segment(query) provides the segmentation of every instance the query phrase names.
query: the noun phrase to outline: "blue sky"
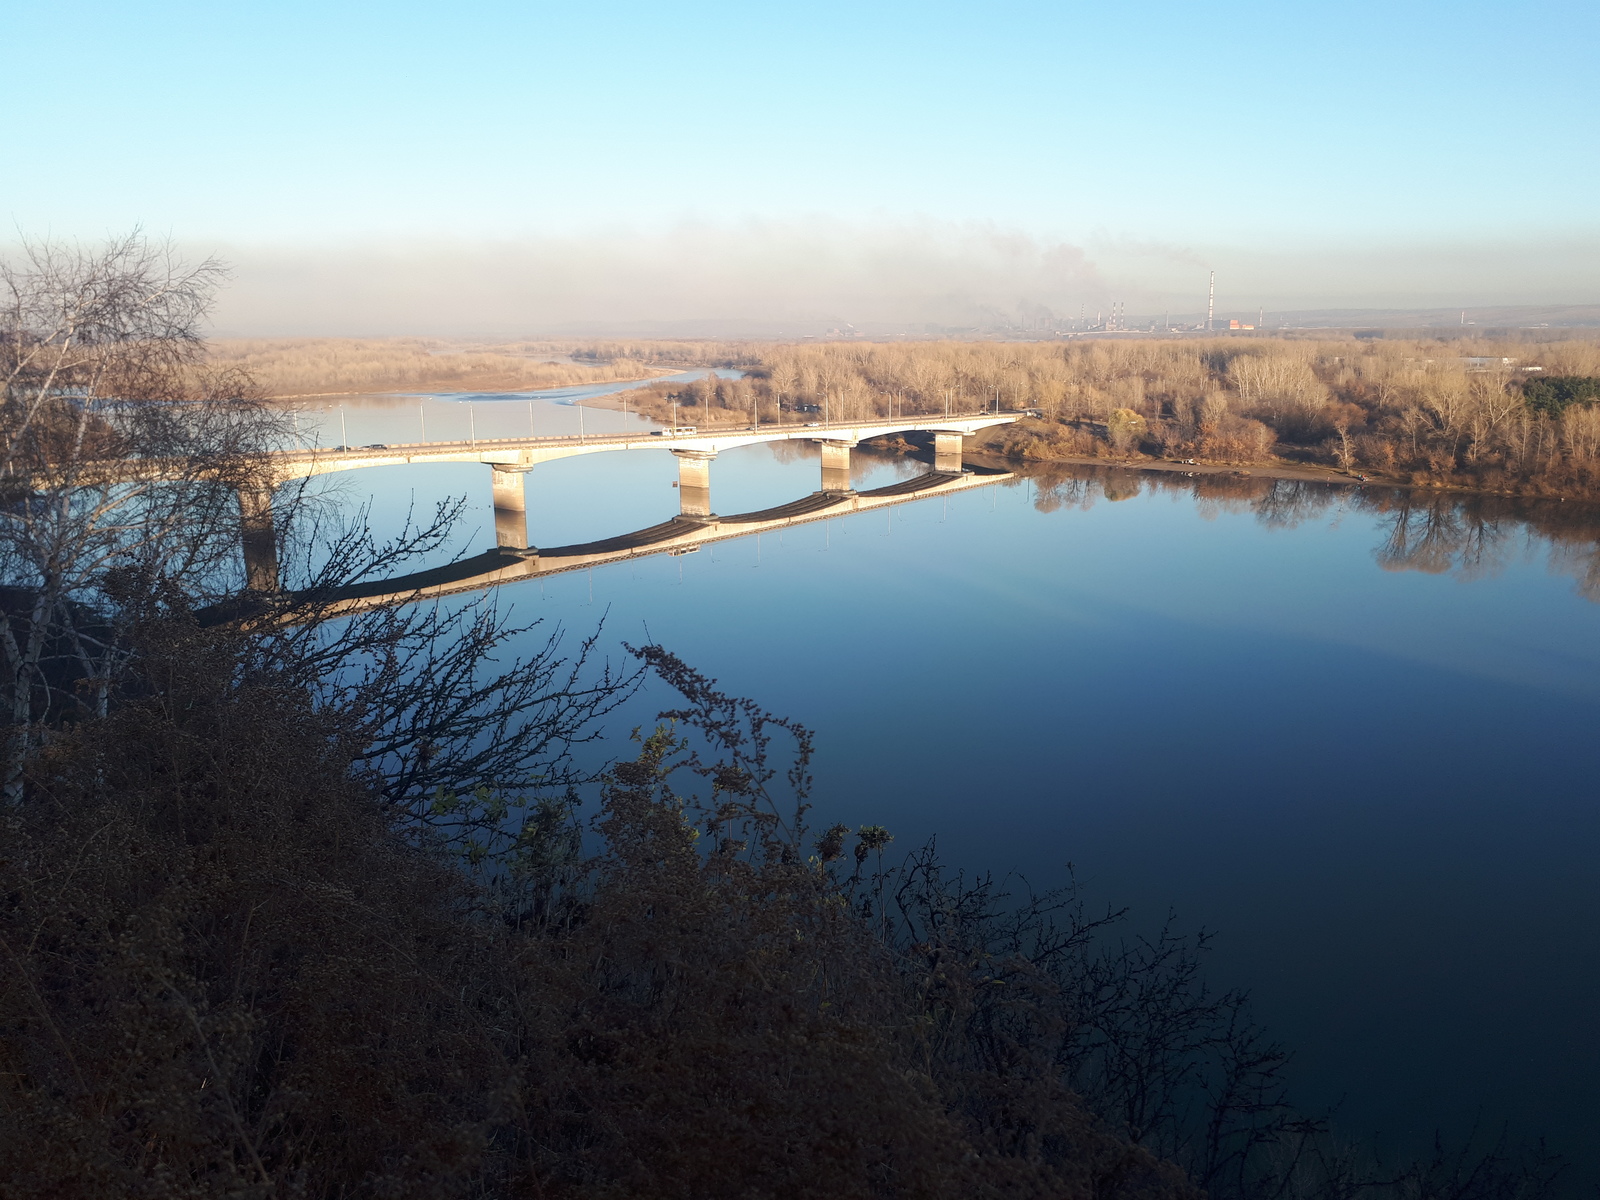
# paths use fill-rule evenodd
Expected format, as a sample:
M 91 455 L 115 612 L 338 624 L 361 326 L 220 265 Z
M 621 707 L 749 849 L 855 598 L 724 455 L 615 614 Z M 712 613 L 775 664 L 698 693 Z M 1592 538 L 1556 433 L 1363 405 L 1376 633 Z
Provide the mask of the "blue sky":
M 993 238 L 1081 248 L 1099 268 L 1098 286 L 1156 302 L 1218 262 L 1274 302 L 1343 298 L 1450 303 L 1464 289 L 1426 263 L 1481 254 L 1482 273 L 1459 302 L 1600 302 L 1588 268 L 1600 262 L 1600 106 L 1593 93 L 1600 6 L 1591 3 L 1099 4 L 365 4 L 13 3 L 5 12 L 7 152 L 0 166 L 0 213 L 25 234 L 90 237 L 136 224 L 247 263 L 357 247 L 402 258 L 424 246 L 588 246 L 617 234 L 660 262 L 678 262 L 681 230 L 724 230 L 768 271 L 772 241 L 835 237 L 848 256 L 895 230 L 935 260 Z M 1394 264 L 1405 280 L 1326 283 L 1352 255 Z

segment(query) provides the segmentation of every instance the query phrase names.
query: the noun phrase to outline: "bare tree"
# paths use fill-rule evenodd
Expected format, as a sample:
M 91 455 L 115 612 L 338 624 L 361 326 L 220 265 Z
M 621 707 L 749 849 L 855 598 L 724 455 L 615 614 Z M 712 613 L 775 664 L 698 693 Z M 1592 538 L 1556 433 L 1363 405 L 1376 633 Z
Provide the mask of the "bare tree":
M 151 593 L 157 580 L 182 577 L 190 588 L 222 590 L 237 583 L 241 493 L 260 492 L 263 452 L 281 435 L 281 420 L 249 394 L 247 379 L 237 374 L 210 375 L 203 369 L 201 327 L 224 271 L 214 259 L 191 267 L 136 232 L 92 250 L 49 242 L 26 244 L 18 261 L 0 264 L 4 308 L 0 316 L 0 580 L 0 699 L 8 729 L 3 790 L 9 801 L 19 798 L 21 761 L 45 724 L 79 705 L 101 712 L 123 658 L 107 616 L 113 591 Z
M 383 544 L 373 539 L 365 510 L 341 517 L 291 499 L 283 532 L 285 588 L 269 594 L 251 593 L 199 612 L 202 624 L 240 623 L 253 629 L 255 667 L 314 697 L 320 708 L 345 714 L 359 726 L 359 773 L 380 801 L 414 828 L 425 827 L 475 858 L 504 847 L 542 802 L 564 799 L 600 775 L 604 764 L 579 766 L 574 750 L 601 736 L 601 720 L 635 691 L 641 671 L 614 668 L 597 654 L 598 630 L 569 644 L 566 630 L 516 623 L 496 606 L 492 593 L 429 601 L 409 596 L 354 615 L 344 615 L 338 601 L 367 586 L 393 591 L 391 579 L 409 563 L 432 556 L 450 544 L 465 502 L 444 502 Z M 532 643 L 532 650 L 516 654 L 512 648 Z

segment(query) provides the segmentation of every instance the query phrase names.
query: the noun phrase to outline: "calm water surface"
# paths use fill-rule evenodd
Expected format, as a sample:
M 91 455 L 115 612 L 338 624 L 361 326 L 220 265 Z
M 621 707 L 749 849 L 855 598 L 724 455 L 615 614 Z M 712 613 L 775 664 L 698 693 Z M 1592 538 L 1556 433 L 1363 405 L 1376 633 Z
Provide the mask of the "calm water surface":
M 500 590 L 500 603 L 585 633 L 605 613 L 610 637 L 657 640 L 739 692 L 818 730 L 817 821 L 885 824 L 905 847 L 936 835 L 950 860 L 1059 884 L 1070 860 L 1093 896 L 1129 905 L 1149 925 L 1169 911 L 1216 931 L 1215 981 L 1252 989 L 1261 1018 L 1297 1052 L 1293 1076 L 1304 1107 L 1338 1106 L 1341 1127 L 1409 1146 L 1439 1124 L 1542 1133 L 1594 1176 L 1593 1131 L 1600 1116 L 1600 1033 L 1594 999 L 1600 979 L 1600 743 L 1600 519 L 1574 505 L 1513 506 L 1309 485 L 1054 468 L 978 491 L 719 545 L 685 557 L 658 556 Z M 536 468 L 528 483 L 531 542 L 555 546 L 648 526 L 676 512 L 676 461 L 664 450 L 569 459 Z M 326 480 L 353 504 L 371 498 L 378 533 L 392 529 L 407 501 L 466 494 L 474 505 L 460 548 L 475 552 L 494 544 L 487 468 L 471 464 L 369 469 Z M 725 451 L 711 466 L 714 511 L 744 512 L 798 498 L 818 487 L 819 458 L 802 446 Z M 348 403 L 345 441 L 397 441 L 467 433 L 463 400 L 414 398 Z M 475 397 L 470 412 L 479 435 L 525 429 L 530 401 Z M 857 488 L 880 486 L 926 469 L 912 460 L 857 456 Z M 577 408 L 536 399 L 531 416 L 539 433 L 578 432 Z M 639 418 L 589 408 L 586 430 L 621 430 Z M 645 696 L 636 721 L 669 699 Z M 305 417 L 329 431 L 333 409 Z

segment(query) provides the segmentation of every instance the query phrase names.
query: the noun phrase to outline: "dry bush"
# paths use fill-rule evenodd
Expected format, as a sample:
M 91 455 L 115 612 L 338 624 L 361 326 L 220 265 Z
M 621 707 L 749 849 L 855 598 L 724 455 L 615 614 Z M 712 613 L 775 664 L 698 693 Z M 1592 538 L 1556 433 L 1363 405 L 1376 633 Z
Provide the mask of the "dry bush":
M 993 1067 L 975 1053 L 952 1059 L 948 1031 L 930 1042 L 926 992 L 854 906 L 851 880 L 840 881 L 749 801 L 765 779 L 748 758 L 703 765 L 665 731 L 645 740 L 638 761 L 617 766 L 594 823 L 599 853 L 587 858 L 559 806 L 543 808 L 496 869 L 476 878 L 382 806 L 355 769 L 370 735 L 354 712 L 321 709 L 279 672 L 253 670 L 249 635 L 164 617 L 139 628 L 139 670 L 111 715 L 60 733 L 31 763 L 26 803 L 6 811 L 0 931 L 8 967 L 0 979 L 0 1187 L 13 1197 L 463 1195 L 715 1197 L 1196 1197 L 1182 1175 L 1093 1118 L 1046 1058 Z M 982 988 L 944 971 L 937 1011 L 946 1025 L 982 1002 Z M 676 795 L 673 776 L 686 771 L 713 781 L 706 807 Z
M 176 628 L 145 649 L 162 684 L 101 720 L 63 734 L 31 766 L 28 802 L 7 814 L 6 903 L 0 917 L 7 969 L 1 977 L 0 1180 L 8 1197 L 337 1196 L 357 1185 L 389 1194 L 454 1195 L 482 1158 L 490 1120 L 505 1113 L 511 1077 L 475 1008 L 475 959 L 487 945 L 483 932 L 464 920 L 468 892 L 457 874 L 396 838 L 349 771 L 352 729 L 264 679 L 237 684 L 237 648 L 227 635 L 199 635 Z

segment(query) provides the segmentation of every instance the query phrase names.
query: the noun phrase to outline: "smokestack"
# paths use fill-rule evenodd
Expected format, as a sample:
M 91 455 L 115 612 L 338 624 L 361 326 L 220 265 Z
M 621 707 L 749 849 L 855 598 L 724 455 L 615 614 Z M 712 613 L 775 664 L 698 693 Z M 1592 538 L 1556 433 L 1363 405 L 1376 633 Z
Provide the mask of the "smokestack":
M 1206 328 L 1208 332 L 1213 330 L 1214 308 L 1215 273 L 1213 269 L 1210 274 Z

